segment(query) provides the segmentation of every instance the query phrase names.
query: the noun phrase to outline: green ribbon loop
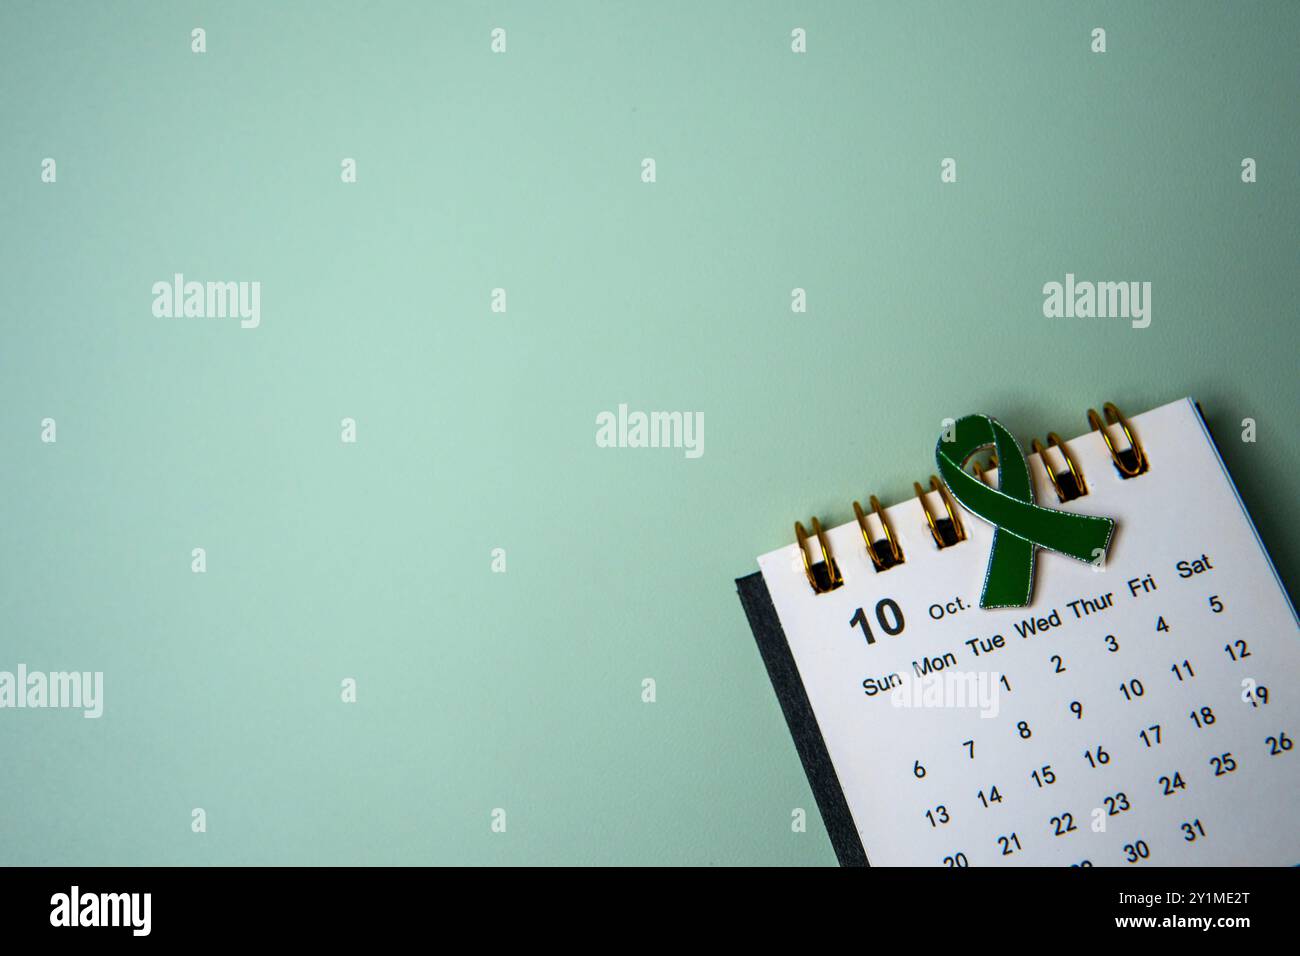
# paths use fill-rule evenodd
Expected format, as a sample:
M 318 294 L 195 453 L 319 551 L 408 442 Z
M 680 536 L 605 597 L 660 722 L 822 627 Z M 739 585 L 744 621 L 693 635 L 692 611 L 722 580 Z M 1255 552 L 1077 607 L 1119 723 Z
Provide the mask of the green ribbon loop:
M 987 415 L 975 414 L 957 420 L 951 442 L 941 437 L 936 447 L 936 461 L 939 472 L 954 498 L 969 511 L 994 526 L 995 531 L 980 604 L 982 608 L 1026 606 L 1032 597 L 1035 551 L 1037 545 L 1088 563 L 1097 563 L 1104 558 L 1116 523 L 1109 518 L 1068 513 L 1036 505 L 1028 463 L 1013 435 L 1001 424 Z M 993 488 L 962 469 L 968 458 L 991 445 L 995 448 L 998 464 L 998 488 Z

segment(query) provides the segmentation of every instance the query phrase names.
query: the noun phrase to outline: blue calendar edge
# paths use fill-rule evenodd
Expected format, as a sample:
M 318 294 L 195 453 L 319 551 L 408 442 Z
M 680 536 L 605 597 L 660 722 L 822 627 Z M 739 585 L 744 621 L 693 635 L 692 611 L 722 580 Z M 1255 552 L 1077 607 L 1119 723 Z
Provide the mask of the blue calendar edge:
M 819 725 L 762 574 L 759 570 L 735 580 L 738 595 L 795 745 L 834 851 L 841 866 L 865 867 L 870 865 Z M 1190 406 L 1248 525 L 1298 626 L 1300 621 L 1294 604 L 1246 506 L 1209 428 L 1199 402 L 1187 396 Z
M 1277 586 L 1292 613 L 1294 622 L 1300 629 L 1300 616 L 1292 599 L 1247 507 L 1223 458 L 1219 447 L 1210 430 L 1199 402 L 1190 396 L 1186 400 L 1191 407 L 1206 439 L 1214 454 L 1223 475 L 1237 502 L 1242 515 L 1250 529 L 1262 554 L 1265 558 Z

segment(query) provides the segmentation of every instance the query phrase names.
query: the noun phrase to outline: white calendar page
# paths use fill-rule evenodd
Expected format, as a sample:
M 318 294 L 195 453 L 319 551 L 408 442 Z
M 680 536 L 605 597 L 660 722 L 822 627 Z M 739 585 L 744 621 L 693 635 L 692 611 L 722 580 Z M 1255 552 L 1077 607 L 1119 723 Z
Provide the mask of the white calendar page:
M 939 550 L 916 498 L 885 509 L 906 563 L 876 573 L 856 521 L 826 532 L 845 584 L 825 594 L 813 594 L 796 544 L 761 556 L 759 565 L 867 857 L 873 865 L 1300 865 L 1300 659 L 1296 615 L 1192 401 L 1183 399 L 1129 420 L 1150 461 L 1146 474 L 1122 480 L 1097 432 L 1067 440 L 1089 488 L 1087 496 L 1060 505 L 1036 456 L 1029 456 L 1038 504 L 1113 518 L 1118 522 L 1104 571 L 1039 549 L 1032 605 L 1022 609 L 980 610 L 978 605 L 993 528 L 962 509 L 967 541 Z M 930 706 L 901 706 L 890 684 L 910 678 L 905 688 L 915 694 L 919 672 L 929 681 Z M 957 693 L 985 688 L 963 707 Z

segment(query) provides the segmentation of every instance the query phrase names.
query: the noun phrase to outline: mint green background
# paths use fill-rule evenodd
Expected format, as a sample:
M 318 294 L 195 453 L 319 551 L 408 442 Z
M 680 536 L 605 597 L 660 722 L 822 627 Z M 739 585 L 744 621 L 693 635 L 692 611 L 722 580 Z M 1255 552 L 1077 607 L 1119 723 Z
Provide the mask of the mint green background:
M 853 498 L 902 499 L 928 473 L 940 419 L 979 409 L 1000 416 L 1020 437 L 1085 431 L 1084 408 L 1111 398 L 1132 413 L 1191 393 L 1200 399 L 1287 584 L 1297 580 L 1297 304 L 1300 5 L 1292 3 L 953 3 L 13 3 L 0 6 L 3 509 L 0 513 L 0 668 L 104 670 L 107 713 L 0 711 L 0 861 L 8 863 L 833 863 L 833 855 L 733 589 L 759 553 L 789 542 L 795 518 L 847 521 Z M 1065 275 L 1153 282 L 1153 325 L 1043 319 L 1041 286 Z M 705 412 L 705 455 L 596 448 L 594 416 L 619 404 Z M 196 280 L 261 280 L 263 324 L 152 318 L 150 285 L 179 271 Z M 339 443 L 341 417 L 359 420 L 359 444 Z M 491 27 L 508 28 L 509 53 L 489 53 Z M 508 315 L 488 312 L 492 287 L 508 288 Z M 809 314 L 790 314 L 792 287 L 808 288 Z M 490 549 L 508 548 L 508 574 L 490 574 Z M 793 26 L 808 29 L 809 54 L 789 53 Z M 208 548 L 209 573 L 189 573 L 193 546 Z M 658 159 L 658 184 L 639 182 L 641 157 Z M 1110 52 L 1090 54 L 1089 31 L 1106 27 Z M 360 703 L 340 704 L 339 682 L 356 677 Z M 1241 157 L 1258 159 L 1259 183 L 1240 183 Z M 339 183 L 343 156 L 358 159 L 359 183 Z M 38 441 L 42 417 L 58 419 L 58 444 Z M 190 54 L 189 30 L 207 28 L 208 53 Z M 959 183 L 938 182 L 944 156 L 958 159 Z M 791 807 L 809 809 L 809 832 L 791 833 Z M 489 832 L 491 808 L 508 809 L 508 833 Z M 58 184 L 39 182 L 44 156 L 58 159 Z M 1237 440 L 1245 416 L 1258 420 L 1258 444 Z M 194 806 L 208 810 L 209 833 L 189 832 Z M 658 681 L 658 703 L 640 703 L 645 676 Z

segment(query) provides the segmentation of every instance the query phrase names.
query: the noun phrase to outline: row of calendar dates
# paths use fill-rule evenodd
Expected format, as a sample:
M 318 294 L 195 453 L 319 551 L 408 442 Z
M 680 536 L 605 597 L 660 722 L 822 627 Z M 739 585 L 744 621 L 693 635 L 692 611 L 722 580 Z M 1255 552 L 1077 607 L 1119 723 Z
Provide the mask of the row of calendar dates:
M 1062 839 L 1083 831 L 1104 832 L 1111 818 L 1124 817 L 1162 800 L 1180 797 L 1204 787 L 1214 787 L 1216 780 L 1240 775 L 1254 760 L 1293 759 L 1294 739 L 1285 730 L 1276 730 L 1253 742 L 1240 739 L 1233 749 L 1207 753 L 1201 763 L 1175 765 L 1152 774 L 1136 788 L 1130 783 L 1101 795 L 1094 805 L 1081 814 L 1075 807 L 1046 812 L 1040 826 L 1029 834 L 1022 828 L 995 836 L 997 858 L 1008 858 L 1024 852 L 1026 839 Z M 938 832 L 952 824 L 957 813 L 978 814 L 1002 808 L 1014 799 L 996 784 L 979 787 L 959 806 L 951 801 L 930 805 L 920 812 L 921 825 Z M 1027 785 L 1031 792 L 1041 792 L 1047 804 L 1064 771 L 1060 764 L 1046 763 L 1026 770 Z M 1078 758 L 1084 771 L 1108 769 L 1114 761 L 1104 745 L 1083 749 Z M 1151 859 L 1151 847 L 1145 839 L 1135 838 L 1121 846 L 1123 862 L 1133 864 Z M 1185 843 L 1204 841 L 1210 834 L 1200 818 L 1193 816 L 1176 824 Z M 1163 740 L 1164 727 L 1154 723 L 1137 733 L 1147 747 L 1157 748 Z M 1211 727 L 1214 722 L 1212 709 L 1207 707 L 1188 715 L 1200 727 Z M 944 866 L 969 866 L 967 853 L 956 849 L 943 858 Z M 912 776 L 924 781 L 930 774 L 919 758 L 912 765 Z M 962 741 L 966 756 L 974 760 L 975 740 Z M 1093 861 L 1085 859 L 1074 865 L 1091 866 Z
M 1095 805 L 1082 814 L 1067 808 L 1048 812 L 1035 830 L 1027 833 L 1024 827 L 995 835 L 992 849 L 995 859 L 1010 863 L 1025 852 L 1025 841 L 1065 839 L 1081 831 L 1104 832 L 1108 819 L 1132 815 L 1137 804 L 1181 796 L 1200 787 L 1213 787 L 1215 780 L 1237 776 L 1254 760 L 1293 759 L 1294 739 L 1287 729 L 1273 726 L 1267 717 L 1273 697 L 1268 686 L 1244 678 L 1238 701 L 1191 704 L 1185 713 L 1178 712 L 1185 734 L 1166 717 L 1133 727 L 1134 746 L 1155 758 L 1171 735 L 1195 737 L 1209 745 L 1197 762 L 1176 764 L 1152 773 L 1136 790 L 1132 785 L 1103 794 Z M 976 789 L 959 810 L 952 802 L 929 805 L 921 812 L 922 825 L 939 832 L 952 823 L 955 812 L 979 813 L 1004 807 L 1010 795 L 993 782 Z M 1113 701 L 1092 701 L 1111 719 L 1117 707 L 1150 703 L 1149 683 L 1136 675 L 1116 681 Z M 1015 782 L 1048 801 L 1062 773 L 1074 773 L 1059 761 L 1026 768 L 1026 781 Z M 1244 706 L 1265 719 L 1252 728 L 1236 726 L 1221 750 L 1215 733 L 1225 706 Z M 1136 835 L 1110 850 L 1111 862 L 1138 864 L 1152 859 L 1151 842 Z M 1103 742 L 1081 748 L 1076 756 L 1078 773 L 1110 769 L 1117 762 Z M 1196 845 L 1212 836 L 1202 818 L 1193 815 L 1174 824 L 1183 842 Z M 1238 639 L 1221 646 L 1224 659 L 1214 668 L 1244 666 L 1253 654 L 1246 639 Z M 1196 677 L 1196 666 L 1190 659 L 1172 660 L 1165 679 L 1187 691 Z M 1065 719 L 1086 727 L 1084 699 L 1061 699 Z M 1029 720 L 1014 719 L 1003 728 L 1015 738 L 1032 742 L 1035 730 Z M 963 761 L 973 761 L 964 777 L 970 778 L 978 766 L 976 738 L 957 742 Z M 956 848 L 942 857 L 944 867 L 970 866 L 967 852 Z M 1046 668 L 1050 674 L 1068 674 L 1069 666 L 1059 654 L 1048 655 Z M 912 777 L 923 781 L 929 774 L 920 758 L 912 764 Z M 1119 641 L 1112 635 L 1105 635 L 1104 644 L 1111 653 L 1119 652 Z M 1010 676 L 999 676 L 1000 690 L 1012 691 Z M 1085 858 L 1071 865 L 1092 866 L 1094 860 Z M 1170 700 L 1160 702 L 1160 713 L 1168 712 Z
M 1290 751 L 1294 743 L 1285 728 L 1272 728 L 1269 713 L 1276 710 L 1274 694 L 1268 686 L 1246 676 L 1230 686 L 1233 697 L 1213 693 L 1215 682 L 1201 688 L 1191 659 L 1171 662 L 1165 680 L 1175 686 L 1152 690 L 1156 683 L 1136 675 L 1117 679 L 1110 700 L 1098 699 L 1096 690 L 1087 694 L 1064 694 L 1059 697 L 1060 712 L 1028 715 L 1033 719 L 1021 719 L 1019 714 L 1000 724 L 998 733 L 1032 743 L 1041 720 L 1045 722 L 1056 747 L 1063 732 L 1067 738 L 1087 738 L 1093 712 L 1101 712 L 1103 721 L 1111 723 L 1131 708 L 1134 748 L 1155 752 L 1170 739 L 1213 739 L 1224 715 L 1238 719 L 1241 713 L 1228 713 L 1233 708 L 1245 708 L 1270 728 L 1261 738 L 1271 757 Z M 1107 766 L 1113 757 L 1102 742 L 1083 748 L 1079 758 L 1091 769 Z M 1243 662 L 1252 656 L 1246 641 L 1238 640 L 1223 647 L 1232 661 Z M 1013 674 L 995 674 L 994 694 L 1013 693 Z M 963 756 L 972 761 L 977 760 L 977 740 L 973 738 L 960 741 Z M 1059 654 L 1048 657 L 1050 672 L 1065 675 L 1069 670 Z M 913 767 L 914 776 L 924 780 L 925 771 L 918 758 Z M 1004 738 L 992 741 L 995 751 L 1009 741 Z M 1240 733 L 1241 720 L 1231 721 Z

